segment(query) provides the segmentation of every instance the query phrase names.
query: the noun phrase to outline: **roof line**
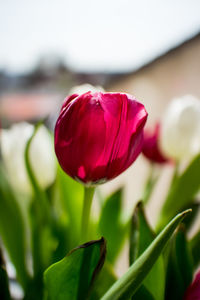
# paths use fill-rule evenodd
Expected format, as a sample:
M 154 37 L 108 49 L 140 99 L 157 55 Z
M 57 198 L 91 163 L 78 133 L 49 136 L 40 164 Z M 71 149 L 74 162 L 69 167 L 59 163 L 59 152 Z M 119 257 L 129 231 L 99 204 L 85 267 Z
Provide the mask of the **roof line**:
M 113 80 L 111 79 L 108 84 L 109 85 L 113 83 L 113 81 L 119 80 L 122 78 L 133 75 L 137 74 L 139 72 L 144 70 L 154 64 L 158 62 L 162 59 L 172 54 L 176 51 L 186 46 L 192 41 L 198 40 L 200 37 L 200 30 L 199 32 L 195 34 L 191 37 L 187 39 L 181 43 L 165 52 L 151 60 L 145 64 L 140 67 L 137 68 L 137 69 L 122 73 L 114 73 L 113 76 L 112 75 L 110 76 L 113 77 Z

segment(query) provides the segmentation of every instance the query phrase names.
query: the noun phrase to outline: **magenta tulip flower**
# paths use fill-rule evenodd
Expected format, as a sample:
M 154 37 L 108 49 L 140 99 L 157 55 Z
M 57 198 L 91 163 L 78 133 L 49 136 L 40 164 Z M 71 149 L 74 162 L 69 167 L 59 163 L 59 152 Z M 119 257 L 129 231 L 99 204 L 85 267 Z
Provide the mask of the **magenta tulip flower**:
M 184 300 L 196 300 L 200 299 L 200 270 L 196 275 L 194 280 L 192 284 L 190 285 L 186 291 L 185 295 L 184 296 Z
M 148 159 L 152 162 L 161 164 L 169 161 L 164 155 L 161 150 L 159 144 L 159 139 L 160 125 L 161 124 L 157 123 L 153 131 L 146 130 L 144 133 L 144 142 L 142 152 L 147 159 Z
M 143 130 L 147 117 L 147 113 L 143 105 L 130 95 L 123 93 L 108 93 L 96 92 L 94 93 L 88 92 L 78 96 L 77 94 L 67 97 L 63 105 L 55 127 L 55 151 L 59 162 L 64 171 L 73 178 L 87 185 L 92 185 L 105 182 L 114 178 L 127 169 L 135 160 L 141 152 L 143 143 Z

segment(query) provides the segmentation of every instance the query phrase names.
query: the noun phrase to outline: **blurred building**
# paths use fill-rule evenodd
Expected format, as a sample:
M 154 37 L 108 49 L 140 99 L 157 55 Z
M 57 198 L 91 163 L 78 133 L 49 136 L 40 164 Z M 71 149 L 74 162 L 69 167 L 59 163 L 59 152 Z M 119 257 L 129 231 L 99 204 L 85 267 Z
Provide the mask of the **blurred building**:
M 186 94 L 193 94 L 200 99 L 200 34 L 199 34 L 177 47 L 138 70 L 132 73 L 116 78 L 108 85 L 107 90 L 112 91 L 117 91 L 126 92 L 135 95 L 137 99 L 144 103 L 149 114 L 149 118 L 148 122 L 150 123 L 160 119 L 167 105 L 172 98 L 182 96 Z

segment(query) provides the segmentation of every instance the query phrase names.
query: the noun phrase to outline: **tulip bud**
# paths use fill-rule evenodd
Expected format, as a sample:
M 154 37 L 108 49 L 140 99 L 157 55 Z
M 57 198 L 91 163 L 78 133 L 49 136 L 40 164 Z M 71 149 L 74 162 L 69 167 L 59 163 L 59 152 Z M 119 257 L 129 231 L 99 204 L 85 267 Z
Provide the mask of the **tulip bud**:
M 98 184 L 114 178 L 127 169 L 135 160 L 141 151 L 143 142 L 143 130 L 147 117 L 147 113 L 143 105 L 131 96 L 127 94 L 119 93 L 104 93 L 98 92 L 94 93 L 88 92 L 79 96 L 74 96 L 66 100 L 61 111 L 55 127 L 55 151 L 59 162 L 64 171 L 73 178 L 87 185 Z
M 1 145 L 2 159 L 9 177 L 11 183 L 15 189 L 22 193 L 29 194 L 31 193 L 31 186 L 26 169 L 24 155 L 27 142 L 33 133 L 34 129 L 33 125 L 26 123 L 20 123 L 13 125 L 9 130 L 2 130 L 1 141 Z M 31 166 L 38 182 L 41 188 L 46 188 L 54 181 L 55 177 L 55 162 L 51 138 L 48 131 L 44 126 L 41 125 L 32 141 L 29 152 L 30 158 Z
M 163 154 L 160 148 L 159 142 L 160 130 L 160 124 L 157 123 L 153 131 L 145 130 L 144 133 L 144 142 L 142 152 L 144 156 L 152 162 L 161 164 L 167 162 L 168 160 Z
M 192 284 L 190 285 L 186 291 L 185 295 L 184 296 L 184 300 L 195 300 L 200 299 L 200 270 L 196 275 L 194 280 Z
M 162 124 L 160 135 L 160 141 L 161 147 L 166 156 L 174 159 L 178 161 L 190 159 L 195 155 L 200 152 L 200 101 L 191 95 L 188 95 L 178 99 L 174 99 L 169 106 L 164 117 Z

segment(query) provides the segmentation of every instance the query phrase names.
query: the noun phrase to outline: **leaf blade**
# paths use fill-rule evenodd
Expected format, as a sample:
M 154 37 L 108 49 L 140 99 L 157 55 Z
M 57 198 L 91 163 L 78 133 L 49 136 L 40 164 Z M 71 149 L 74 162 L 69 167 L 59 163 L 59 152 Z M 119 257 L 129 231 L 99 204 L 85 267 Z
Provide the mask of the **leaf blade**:
M 69 253 L 65 258 L 58 262 L 52 265 L 45 271 L 44 276 L 44 280 L 45 284 L 48 294 L 49 299 L 68 300 L 80 300 L 86 299 L 95 279 L 99 272 L 104 262 L 105 258 L 106 245 L 103 237 L 99 240 L 93 241 L 82 245 L 76 248 Z
M 25 232 L 25 228 L 21 210 L 18 203 L 16 198 L 12 190 L 6 177 L 5 177 L 3 168 L 0 165 L 0 233 L 4 244 L 9 254 L 11 260 L 15 266 L 17 273 L 18 278 L 24 289 L 28 285 L 29 279 L 29 275 L 27 270 L 26 261 L 26 253 Z
M 129 269 L 109 290 L 100 300 L 108 300 L 129 299 L 135 292 L 138 289 L 145 277 L 152 267 L 154 263 L 161 253 L 166 244 L 173 233 L 177 226 L 181 221 L 191 210 L 187 210 L 176 216 L 163 230 L 155 239 L 152 243 L 146 250 L 138 259 Z
M 169 246 L 168 262 L 167 266 L 166 283 L 165 295 L 166 299 L 182 299 L 186 289 L 192 281 L 193 275 L 193 269 L 192 256 L 190 250 L 188 246 L 186 235 L 186 230 L 183 223 L 181 224 L 173 237 Z
M 157 225 L 158 229 L 162 229 L 165 224 L 172 218 L 174 214 L 178 213 L 181 210 L 190 205 L 193 201 L 194 197 L 200 186 L 200 179 L 199 181 L 200 175 L 200 153 L 193 160 L 183 173 L 179 176 L 177 175 L 175 180 L 172 181 L 172 184 L 168 194 L 165 202 L 162 208 L 159 220 Z
M 130 263 L 132 264 L 145 250 L 148 247 L 155 237 L 155 234 L 152 229 L 148 223 L 143 206 L 143 202 L 139 202 L 136 207 L 133 215 L 131 224 L 130 243 Z M 150 293 L 149 298 L 153 296 L 157 300 L 164 300 L 165 274 L 163 257 L 160 256 L 145 279 L 144 278 L 143 284 L 136 293 L 139 298 L 139 294 L 143 294 L 147 296 L 148 292 Z
M 108 197 L 105 202 L 102 209 L 100 218 L 98 226 L 99 233 L 106 238 L 107 242 L 107 258 L 110 263 L 113 263 L 116 259 L 120 251 L 123 244 L 128 227 L 127 224 L 123 224 L 121 220 L 122 218 L 121 212 L 122 210 L 122 195 L 123 191 L 122 188 L 120 188 Z

